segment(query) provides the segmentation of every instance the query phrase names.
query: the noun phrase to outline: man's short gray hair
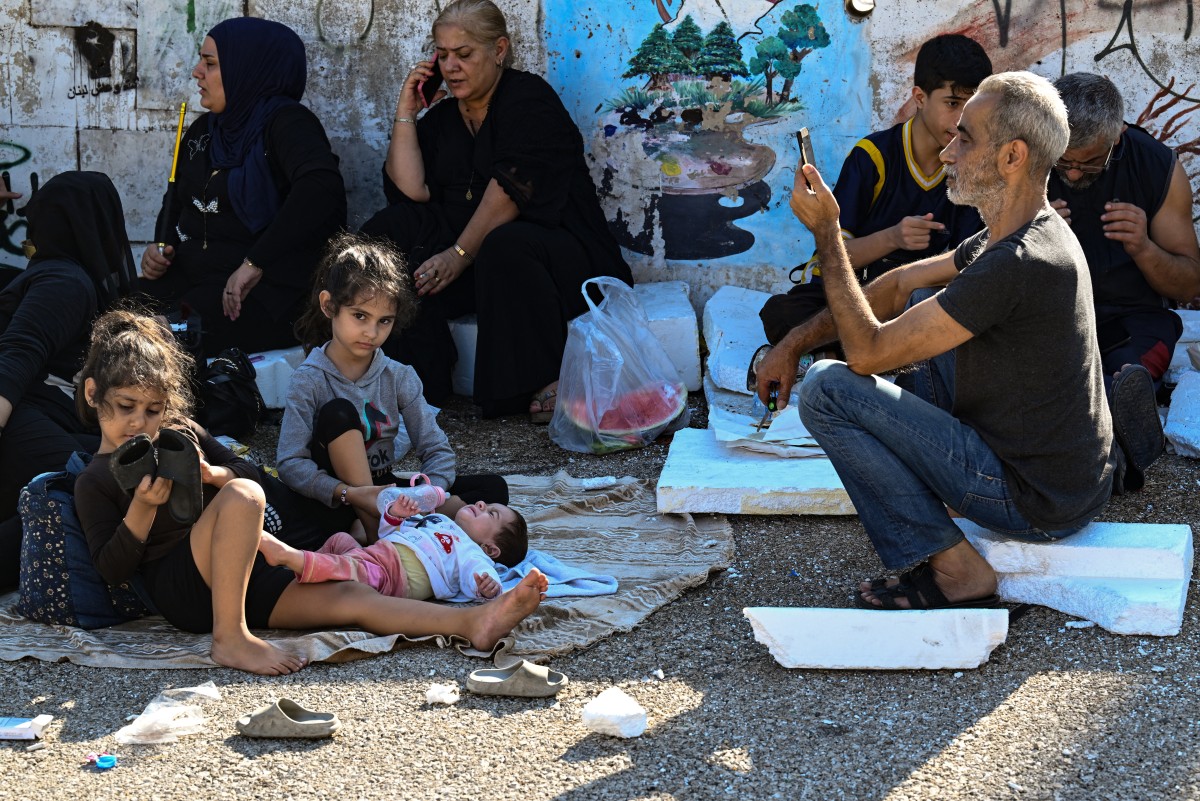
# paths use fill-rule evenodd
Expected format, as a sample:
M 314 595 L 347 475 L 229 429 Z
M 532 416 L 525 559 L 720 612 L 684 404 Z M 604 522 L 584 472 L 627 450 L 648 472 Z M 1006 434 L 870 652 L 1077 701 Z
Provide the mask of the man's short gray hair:
M 988 77 L 979 85 L 976 97 L 991 95 L 996 97 L 996 104 L 985 124 L 992 143 L 997 146 L 1018 139 L 1026 143 L 1030 152 L 1029 175 L 1036 179 L 1044 179 L 1066 150 L 1069 137 L 1068 115 L 1066 107 L 1055 88 L 1047 79 L 1027 71 L 998 73 Z
M 1108 146 L 1115 142 L 1121 133 L 1124 122 L 1124 106 L 1122 97 L 1116 86 L 1108 78 L 1095 74 L 1078 72 L 1064 75 L 1054 83 L 1068 110 L 1070 129 L 1069 149 L 1088 147 L 1098 143 Z

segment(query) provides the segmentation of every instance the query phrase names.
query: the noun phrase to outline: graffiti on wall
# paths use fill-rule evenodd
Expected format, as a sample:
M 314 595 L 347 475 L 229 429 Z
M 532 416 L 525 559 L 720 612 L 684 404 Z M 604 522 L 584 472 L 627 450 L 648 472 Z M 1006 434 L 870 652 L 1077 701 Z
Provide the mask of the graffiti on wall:
M 6 199 L 0 206 L 0 251 L 19 256 L 24 255 L 22 231 L 27 228 L 24 208 L 16 209 L 14 199 Z M 31 159 L 32 153 L 28 147 L 12 142 L 0 141 L 0 179 L 5 190 L 14 191 L 10 169 L 24 164 Z M 31 191 L 23 193 L 27 199 L 36 191 L 38 180 L 37 174 L 33 173 L 30 178 L 31 182 Z
M 114 33 L 93 21 L 74 29 L 75 58 L 73 67 L 74 81 L 67 94 L 69 99 L 97 96 L 103 93 L 117 93 L 137 87 L 137 65 L 132 44 L 124 38 L 120 39 Z

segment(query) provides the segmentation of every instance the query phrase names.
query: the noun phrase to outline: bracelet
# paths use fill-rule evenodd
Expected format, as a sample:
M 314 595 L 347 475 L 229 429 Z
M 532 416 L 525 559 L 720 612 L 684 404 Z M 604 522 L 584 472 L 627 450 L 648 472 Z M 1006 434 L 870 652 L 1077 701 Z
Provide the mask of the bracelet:
M 253 269 L 259 272 L 263 272 L 262 268 L 255 264 L 248 258 L 244 258 L 243 263 Z
M 349 500 L 348 502 L 347 496 L 350 486 L 348 485 L 343 485 L 343 489 L 341 490 L 339 499 L 342 506 L 349 505 Z
M 405 117 L 400 117 L 396 116 L 398 117 L 394 117 L 393 124 L 403 123 L 415 125 L 415 120 L 411 118 Z
M 473 257 L 464 249 L 457 243 L 454 243 L 452 246 L 453 250 L 461 257 L 469 262 L 473 262 Z

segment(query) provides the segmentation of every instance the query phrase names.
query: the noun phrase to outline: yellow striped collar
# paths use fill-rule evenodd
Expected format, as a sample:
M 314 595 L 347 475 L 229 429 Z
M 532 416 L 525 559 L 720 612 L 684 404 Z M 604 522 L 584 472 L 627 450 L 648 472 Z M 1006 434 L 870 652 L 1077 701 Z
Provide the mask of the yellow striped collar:
M 902 131 L 902 141 L 905 158 L 910 174 L 917 184 L 927 191 L 936 186 L 944 178 L 945 166 L 941 164 L 932 176 L 925 176 L 914 157 L 912 149 L 912 126 L 915 118 L 910 118 L 904 125 Z

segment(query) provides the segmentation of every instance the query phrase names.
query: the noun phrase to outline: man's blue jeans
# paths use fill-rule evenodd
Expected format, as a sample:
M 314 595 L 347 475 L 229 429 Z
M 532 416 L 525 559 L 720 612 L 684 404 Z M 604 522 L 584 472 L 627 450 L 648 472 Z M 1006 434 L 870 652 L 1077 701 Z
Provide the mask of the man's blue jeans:
M 824 360 L 810 367 L 800 388 L 800 417 L 833 463 L 883 564 L 894 571 L 923 561 L 963 540 L 962 533 L 948 515 L 947 506 L 979 525 L 1016 539 L 1041 542 L 1062 538 L 1082 528 L 1044 533 L 1024 519 L 1011 498 L 1000 460 L 973 429 L 933 403 L 877 377 L 856 375 L 841 361 Z

